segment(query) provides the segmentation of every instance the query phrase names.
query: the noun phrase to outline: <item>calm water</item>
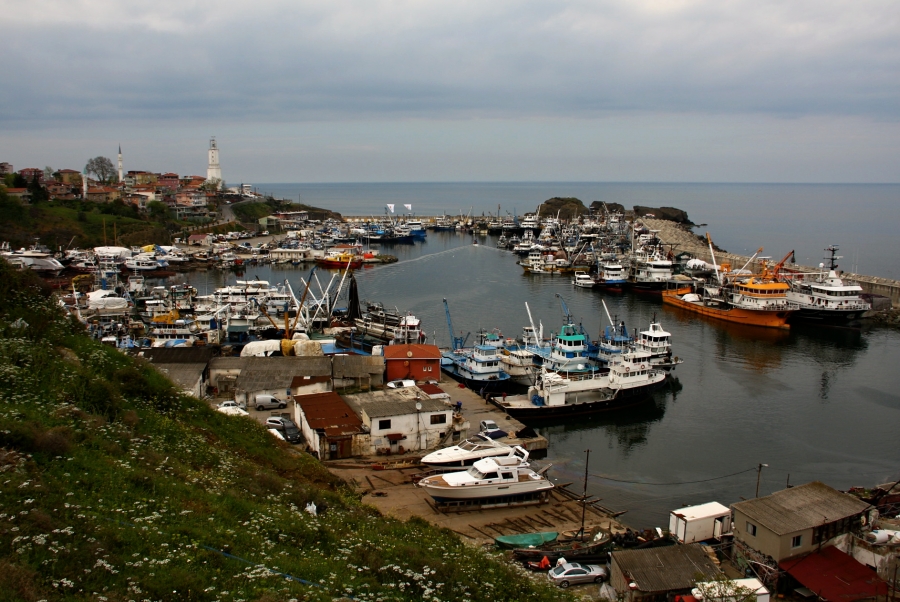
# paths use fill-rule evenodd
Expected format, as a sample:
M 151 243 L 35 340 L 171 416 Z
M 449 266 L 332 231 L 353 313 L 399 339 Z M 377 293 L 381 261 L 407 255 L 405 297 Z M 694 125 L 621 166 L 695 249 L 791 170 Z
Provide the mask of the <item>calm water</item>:
M 328 208 L 346 215 L 383 215 L 386 203 L 394 203 L 396 211 L 404 211 L 403 204 L 410 204 L 417 215 L 481 215 L 488 212 L 496 214 L 499 204 L 502 215 L 535 211 L 540 203 L 555 196 L 580 198 L 588 207 L 592 201 L 617 202 L 628 208 L 635 206 L 673 206 L 687 211 L 693 222 L 708 225 L 697 229 L 698 234 L 708 230 L 716 244 L 730 252 L 750 255 L 762 245 L 765 254 L 779 259 L 795 249 L 797 261 L 805 265 L 816 265 L 822 261 L 825 247 L 838 244 L 843 256 L 840 267 L 849 272 L 900 279 L 900 238 L 896 233 L 896 225 L 900 223 L 900 185 L 764 184 L 686 184 L 578 183 L 549 183 L 261 184 L 258 189 L 281 198 L 300 200 L 306 204 Z
M 524 302 L 528 301 L 535 322 L 543 323 L 545 334 L 562 323 L 563 315 L 557 293 L 561 294 L 574 317 L 594 337 L 606 320 L 600 300 L 605 300 L 610 312 L 631 327 L 646 327 L 655 313 L 673 336 L 676 354 L 686 360 L 675 372 L 679 390 L 658 393 L 652 401 L 630 410 L 538 428 L 550 441 L 551 474 L 560 482 L 582 483 L 586 449 L 591 448 L 589 492 L 614 509 L 629 511 L 621 518 L 634 527 L 666 526 L 668 511 L 682 506 L 716 500 L 726 505 L 755 495 L 757 465 L 764 462 L 760 494 L 816 479 L 840 488 L 886 482 L 900 477 L 900 378 L 895 374 L 900 361 L 900 332 L 883 330 L 859 331 L 841 329 L 782 332 L 722 325 L 664 306 L 657 300 L 631 295 L 605 295 L 572 287 L 566 276 L 524 276 L 513 254 L 497 250 L 488 236 L 477 246 L 465 235 L 431 232 L 425 244 L 394 246 L 382 250 L 401 259 L 397 264 L 365 268 L 356 273 L 361 297 L 411 311 L 422 319 L 430 339 L 447 346 L 450 341 L 442 300 L 447 297 L 456 334 L 500 327 L 505 336 L 518 336 L 528 320 Z M 288 278 L 295 287 L 308 270 L 250 267 L 245 275 L 278 281 Z M 189 276 L 202 292 L 235 280 L 235 274 L 210 271 Z M 750 471 L 724 479 L 708 480 L 742 471 Z M 330 273 L 318 271 L 324 286 Z

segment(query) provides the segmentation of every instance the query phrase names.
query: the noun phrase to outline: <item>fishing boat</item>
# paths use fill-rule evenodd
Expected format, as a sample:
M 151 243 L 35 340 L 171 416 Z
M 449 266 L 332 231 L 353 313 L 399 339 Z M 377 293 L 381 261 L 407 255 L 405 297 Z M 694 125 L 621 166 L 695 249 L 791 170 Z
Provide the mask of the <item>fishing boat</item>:
M 713 264 L 716 268 L 717 283 L 695 281 L 689 286 L 682 286 L 662 292 L 663 305 L 670 305 L 719 320 L 749 325 L 774 328 L 789 329 L 788 319 L 800 308 L 787 299 L 788 284 L 773 277 L 791 254 L 787 256 L 770 272 L 765 264 L 761 275 L 747 274 L 745 269 L 762 250 L 761 247 L 747 262 L 744 267 L 734 272 L 728 272 L 726 263 L 719 271 L 713 255 Z M 712 244 L 710 240 L 710 250 L 712 254 Z
M 477 461 L 488 457 L 503 456 L 508 456 L 511 452 L 516 453 L 510 445 L 500 442 L 484 434 L 479 433 L 454 446 L 435 451 L 423 457 L 421 463 L 433 469 L 441 470 L 456 469 L 472 465 Z
M 591 289 L 595 286 L 595 281 L 588 272 L 582 271 L 576 271 L 573 278 L 572 283 L 575 287 Z
M 363 257 L 358 253 L 356 245 L 339 245 L 328 251 L 324 256 L 315 259 L 315 263 L 320 267 L 329 268 L 345 269 L 348 267 L 352 269 L 357 269 L 361 267 L 363 263 Z
M 585 532 L 579 536 L 565 540 L 560 536 L 556 542 L 533 547 L 520 547 L 513 550 L 514 557 L 520 561 L 539 561 L 545 557 L 553 564 L 562 557 L 568 560 L 575 559 L 581 561 L 588 558 L 604 561 L 608 553 L 613 547 L 612 538 L 607 531 L 596 528 Z
M 640 331 L 637 339 L 634 343 L 635 350 L 646 352 L 649 356 L 648 360 L 651 365 L 665 369 L 670 369 L 682 363 L 683 359 L 673 355 L 671 341 L 671 334 L 663 329 L 661 325 L 654 317 L 647 330 Z
M 666 288 L 667 284 L 673 277 L 673 262 L 656 249 L 651 252 L 636 252 L 633 259 L 633 267 L 629 283 L 632 290 L 639 293 L 660 294 Z
M 550 491 L 555 486 L 546 476 L 531 469 L 528 463 L 528 451 L 517 445 L 508 456 L 486 458 L 476 462 L 467 470 L 447 473 L 425 477 L 418 482 L 417 486 L 423 488 L 436 502 L 447 502 L 503 498 L 507 500 L 528 497 Z
M 838 247 L 833 245 L 824 250 L 831 252 L 827 259 L 830 263 L 828 271 L 811 274 L 794 273 L 786 280 L 790 287 L 786 299 L 798 305 L 799 310 L 791 316 L 791 321 L 818 323 L 836 325 L 846 325 L 862 317 L 865 312 L 871 310 L 871 305 L 860 297 L 864 290 L 857 283 L 843 280 L 837 274 Z M 820 268 L 824 268 L 825 264 L 820 264 Z
M 653 367 L 649 362 L 649 354 L 642 352 L 625 353 L 618 363 L 610 365 L 608 372 L 569 373 L 564 376 L 558 373 L 542 371 L 536 383 L 523 395 L 509 396 L 504 399 L 490 396 L 488 400 L 514 418 L 524 421 L 533 421 L 537 419 L 581 415 L 623 407 L 641 401 L 666 382 L 666 373 Z
M 516 534 L 497 536 L 494 541 L 495 545 L 502 549 L 511 549 L 520 548 L 537 547 L 555 543 L 559 536 L 559 532 L 553 531 L 539 532 Z
M 600 262 L 598 268 L 598 276 L 595 282 L 596 287 L 611 292 L 622 292 L 623 288 L 627 283 L 627 270 L 621 263 L 612 258 L 607 258 Z
M 443 352 L 441 360 L 441 370 L 455 380 L 475 391 L 504 391 L 509 383 L 509 375 L 502 370 L 498 348 L 488 345 L 477 345 L 470 349 L 459 349 Z

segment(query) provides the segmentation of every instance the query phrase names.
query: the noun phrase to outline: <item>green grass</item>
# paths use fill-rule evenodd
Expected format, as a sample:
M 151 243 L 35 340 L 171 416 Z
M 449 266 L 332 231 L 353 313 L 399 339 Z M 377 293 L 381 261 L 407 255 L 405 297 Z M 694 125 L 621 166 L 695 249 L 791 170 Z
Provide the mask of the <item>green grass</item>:
M 252 420 L 221 415 L 199 400 L 181 395 L 170 382 L 149 366 L 87 339 L 80 324 L 64 316 L 29 273 L 16 272 L 0 260 L 0 600 L 333 600 L 346 596 L 364 600 L 559 600 L 567 595 L 500 558 L 465 545 L 451 531 L 438 529 L 417 518 L 404 522 L 381 516 L 309 455 L 294 453 Z M 304 510 L 309 502 L 318 506 L 317 517 Z

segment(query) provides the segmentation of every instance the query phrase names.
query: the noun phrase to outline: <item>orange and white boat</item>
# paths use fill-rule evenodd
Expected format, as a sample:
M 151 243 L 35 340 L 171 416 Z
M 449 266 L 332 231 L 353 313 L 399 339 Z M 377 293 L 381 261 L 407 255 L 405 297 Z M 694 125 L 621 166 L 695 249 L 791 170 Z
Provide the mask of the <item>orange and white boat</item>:
M 357 269 L 361 267 L 365 258 L 361 252 L 361 246 L 357 245 L 340 244 L 328 250 L 324 256 L 316 259 L 316 264 L 321 267 L 330 268 L 347 269 L 345 268 Z
M 787 295 L 789 284 L 775 280 L 765 266 L 761 275 L 747 274 L 743 268 L 736 272 L 727 272 L 727 265 L 722 265 L 723 270 L 716 269 L 718 283 L 696 282 L 691 285 L 663 292 L 662 297 L 663 303 L 677 307 L 716 319 L 742 324 L 785 329 L 789 329 L 788 318 L 799 309 L 798 305 L 788 300 Z M 756 254 L 746 263 L 748 264 L 755 258 Z M 777 273 L 780 263 L 773 271 Z

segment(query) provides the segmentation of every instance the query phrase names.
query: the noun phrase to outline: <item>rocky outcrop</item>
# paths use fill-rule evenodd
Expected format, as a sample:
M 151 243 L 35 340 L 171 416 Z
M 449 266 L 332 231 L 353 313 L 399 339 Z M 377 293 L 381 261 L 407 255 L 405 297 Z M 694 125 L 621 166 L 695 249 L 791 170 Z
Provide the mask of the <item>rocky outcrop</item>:
M 687 225 L 695 225 L 690 220 L 686 212 L 680 209 L 672 207 L 662 207 L 656 208 L 641 206 L 634 206 L 634 212 L 636 217 L 642 217 L 649 214 L 657 219 L 661 219 Z
M 558 214 L 560 219 L 566 220 L 575 218 L 583 214 L 587 214 L 588 210 L 580 199 L 572 197 L 554 197 L 544 202 L 540 209 L 541 216 L 555 216 Z
M 591 212 L 596 215 L 602 215 L 605 210 L 614 213 L 625 213 L 625 207 L 619 203 L 609 202 L 595 201 L 591 203 L 590 208 Z

